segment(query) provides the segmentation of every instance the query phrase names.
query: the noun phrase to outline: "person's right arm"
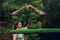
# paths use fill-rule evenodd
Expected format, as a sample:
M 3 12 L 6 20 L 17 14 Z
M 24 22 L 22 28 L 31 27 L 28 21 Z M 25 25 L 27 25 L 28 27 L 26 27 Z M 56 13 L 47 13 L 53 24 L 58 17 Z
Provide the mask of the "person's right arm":
M 17 34 L 13 34 L 13 40 L 16 40 L 17 36 Z

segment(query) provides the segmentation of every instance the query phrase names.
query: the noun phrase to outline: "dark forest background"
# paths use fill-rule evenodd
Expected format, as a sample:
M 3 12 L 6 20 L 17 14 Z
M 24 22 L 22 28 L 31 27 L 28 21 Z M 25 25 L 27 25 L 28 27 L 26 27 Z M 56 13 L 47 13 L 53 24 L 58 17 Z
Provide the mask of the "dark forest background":
M 26 26 L 30 17 L 31 17 L 35 20 L 32 21 L 32 25 L 31 29 L 35 29 L 46 28 L 60 28 L 60 0 L 0 0 L 0 38 L 1 36 L 0 40 L 11 40 L 13 38 L 11 37 L 13 36 L 9 35 L 8 31 L 12 29 L 13 23 L 14 25 L 15 21 L 21 21 L 23 24 L 23 26 Z M 41 34 L 31 34 L 29 38 L 29 40 L 40 40 L 40 39 L 43 40 L 58 40 L 60 37 L 57 35 L 60 35 L 59 33 L 49 33 L 45 34 L 47 33 L 43 33 Z M 19 13 L 19 14 L 15 16 L 11 16 L 10 14 L 16 10 L 20 9 L 20 8 L 25 6 L 28 5 L 30 5 L 28 4 L 32 5 L 40 10 L 44 11 L 46 14 L 47 15 L 40 15 L 36 14 L 33 10 L 28 10 L 24 9 L 20 12 Z M 10 37 L 11 39 L 9 39 Z M 38 36 L 40 37 L 37 37 Z M 56 36 L 57 36 L 57 37 L 56 38 Z M 31 39 L 31 38 L 32 38 L 33 39 Z

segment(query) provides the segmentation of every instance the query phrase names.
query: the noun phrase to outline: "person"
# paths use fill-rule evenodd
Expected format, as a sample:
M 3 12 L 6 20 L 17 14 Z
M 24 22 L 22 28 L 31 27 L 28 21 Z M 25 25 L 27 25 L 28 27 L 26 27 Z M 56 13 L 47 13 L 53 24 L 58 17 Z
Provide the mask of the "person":
M 29 29 L 31 26 L 31 20 L 30 20 L 27 26 L 23 28 L 22 25 L 22 23 L 18 21 L 16 21 L 16 23 L 14 25 L 14 30 L 18 30 L 25 29 Z M 28 38 L 27 34 L 24 38 L 24 34 L 13 34 L 13 40 L 27 40 L 28 39 L 27 36 Z

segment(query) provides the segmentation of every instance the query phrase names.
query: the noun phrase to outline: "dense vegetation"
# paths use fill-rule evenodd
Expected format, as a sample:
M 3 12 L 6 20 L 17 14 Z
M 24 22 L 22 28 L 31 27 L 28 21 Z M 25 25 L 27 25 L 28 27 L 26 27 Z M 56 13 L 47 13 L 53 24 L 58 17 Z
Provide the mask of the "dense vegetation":
M 9 29 L 11 29 L 13 25 L 15 22 L 16 21 L 21 21 L 23 24 L 23 26 L 26 26 L 28 23 L 30 17 L 34 18 L 33 19 L 32 21 L 32 25 L 31 29 L 36 29 L 40 28 L 38 29 L 43 28 L 60 28 L 60 0 L 0 0 L 0 22 L 1 25 L 0 26 L 5 26 L 2 28 L 7 27 Z M 21 8 L 22 7 L 27 6 L 25 5 L 30 5 L 28 4 L 32 5 L 40 10 L 45 11 L 46 14 L 48 14 L 44 16 L 43 14 L 43 16 L 41 15 L 36 14 L 36 12 L 34 10 L 30 9 L 28 10 L 24 9 L 20 11 L 18 15 L 14 16 L 11 16 L 10 14 L 15 11 Z M 39 34 L 34 34 L 32 35 L 36 35 L 36 36 L 29 35 L 32 37 L 32 38 L 37 36 L 38 35 Z M 8 23 L 3 23 L 3 25 L 1 22 L 6 22 Z M 39 39 L 39 38 L 38 37 L 38 39 Z M 37 39 L 36 38 L 36 40 L 37 40 Z

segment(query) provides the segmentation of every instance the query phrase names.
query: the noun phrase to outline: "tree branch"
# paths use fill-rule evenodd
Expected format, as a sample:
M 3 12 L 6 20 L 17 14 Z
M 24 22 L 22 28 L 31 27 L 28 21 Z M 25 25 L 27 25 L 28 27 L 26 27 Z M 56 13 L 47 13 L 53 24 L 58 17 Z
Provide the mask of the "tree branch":
M 15 15 L 19 13 L 17 12 L 19 12 L 25 8 L 27 9 L 31 8 L 35 10 L 35 12 L 36 12 L 40 15 L 46 15 L 45 12 L 42 11 L 31 5 L 26 5 L 28 6 L 25 6 L 17 10 L 12 13 L 11 14 L 11 15 Z
M 45 12 L 42 11 L 31 5 L 28 5 L 28 7 L 34 9 L 35 11 L 36 12 L 40 15 L 46 15 Z
M 27 7 L 25 6 L 17 10 L 12 13 L 11 14 L 11 15 L 15 15 L 19 13 L 19 12 L 25 8 Z

